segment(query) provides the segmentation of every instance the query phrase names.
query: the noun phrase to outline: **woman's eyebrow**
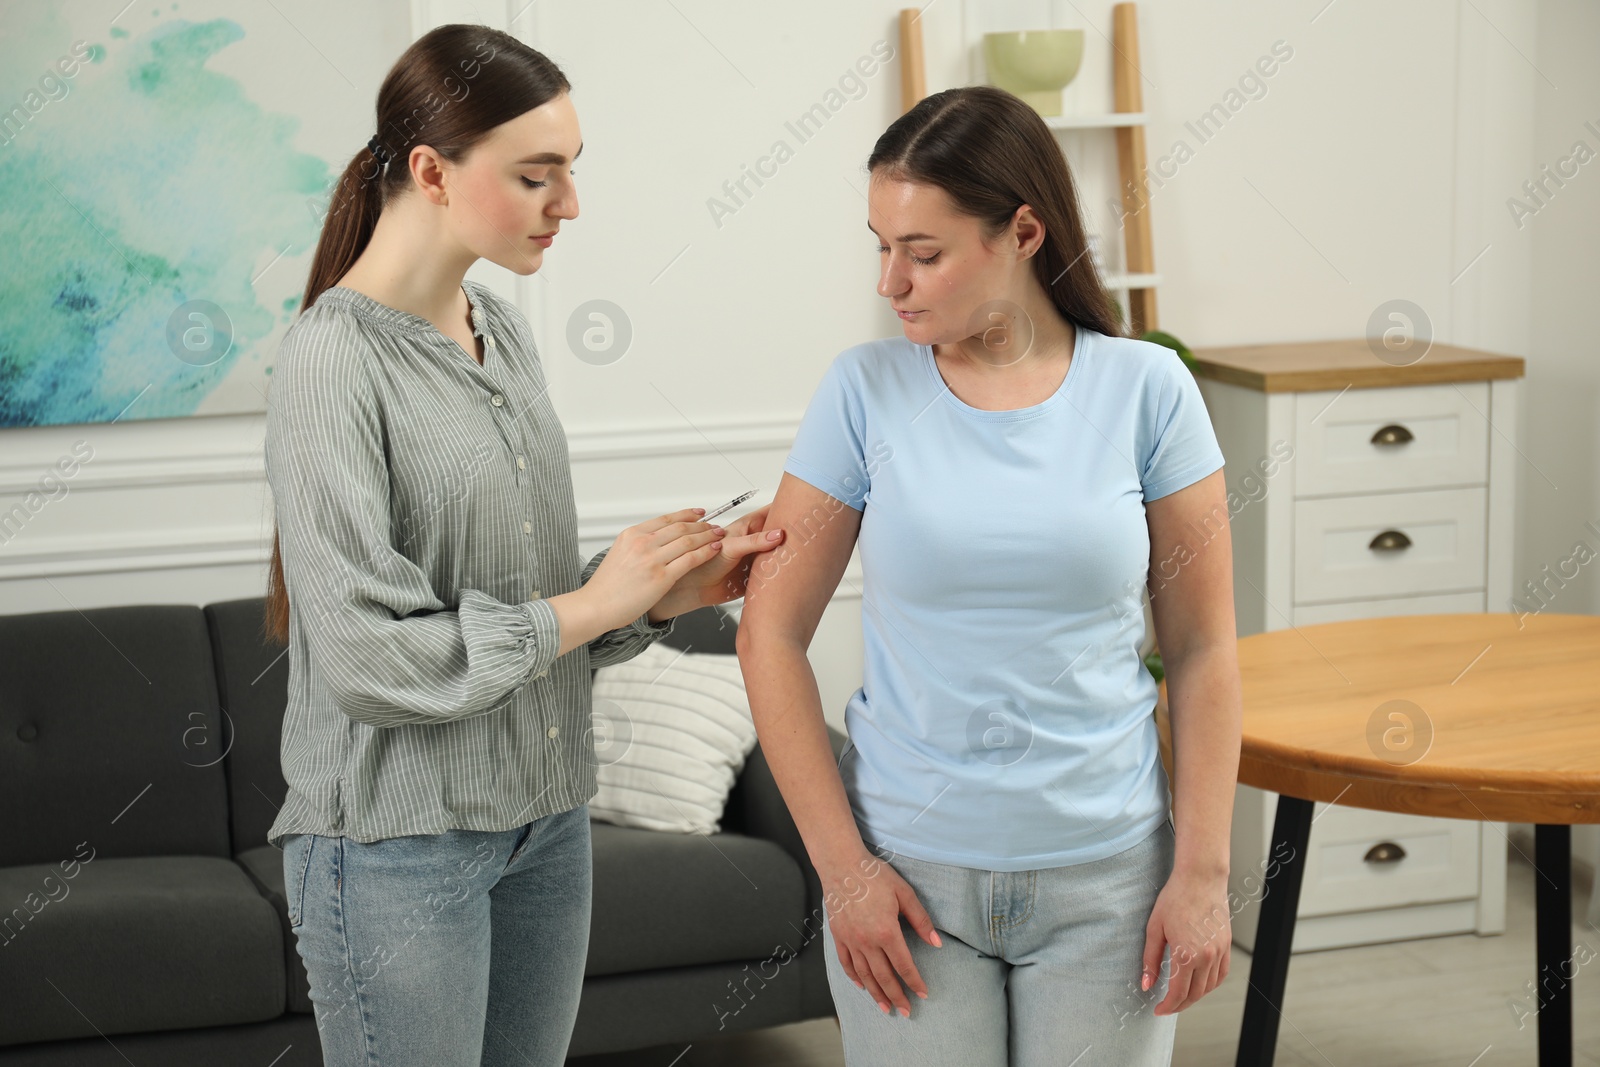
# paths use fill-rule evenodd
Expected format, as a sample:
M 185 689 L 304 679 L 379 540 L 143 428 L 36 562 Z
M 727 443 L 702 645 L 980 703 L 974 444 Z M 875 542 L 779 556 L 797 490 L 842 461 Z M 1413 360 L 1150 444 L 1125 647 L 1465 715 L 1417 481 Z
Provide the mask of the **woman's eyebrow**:
M 937 239 L 932 235 L 923 233 L 913 233 L 896 238 L 896 240 L 902 243 L 908 243 L 916 241 L 933 240 Z M 867 224 L 869 230 L 877 236 L 877 231 L 872 227 L 869 220 Z
M 542 165 L 547 164 L 560 166 L 568 163 L 567 157 L 559 153 L 545 152 L 533 155 L 517 161 L 515 165 Z M 573 160 L 580 157 L 584 146 L 580 143 L 580 147 L 574 155 Z

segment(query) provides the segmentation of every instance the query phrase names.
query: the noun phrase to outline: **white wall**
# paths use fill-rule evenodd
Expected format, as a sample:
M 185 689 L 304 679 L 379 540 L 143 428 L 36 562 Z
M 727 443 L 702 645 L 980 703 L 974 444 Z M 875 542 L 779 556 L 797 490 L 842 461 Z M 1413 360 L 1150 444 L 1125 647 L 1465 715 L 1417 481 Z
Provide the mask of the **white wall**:
M 1193 156 L 1173 165 L 1152 199 L 1161 324 L 1195 346 L 1357 336 L 1376 305 L 1400 296 L 1424 307 L 1440 340 L 1523 355 L 1529 362 L 1519 516 L 1519 576 L 1566 556 L 1585 519 L 1598 518 L 1594 417 L 1599 376 L 1582 320 L 1595 287 L 1600 164 L 1590 164 L 1520 231 L 1510 221 L 1504 201 L 1581 137 L 1600 149 L 1593 55 L 1600 25 L 1586 0 L 1458 0 L 1187 3 L 1147 0 L 1139 10 L 1151 162 L 1187 141 Z M 866 230 L 863 163 L 876 137 L 899 112 L 898 62 L 878 71 L 803 145 L 786 128 L 879 41 L 895 46 L 897 2 L 822 0 L 796 8 L 710 0 L 510 0 L 506 5 L 415 1 L 416 32 L 443 21 L 480 20 L 508 27 L 558 61 L 570 76 L 587 149 L 578 166 L 582 210 L 531 280 L 480 265 L 473 274 L 519 300 L 538 334 L 556 405 L 571 442 L 584 553 L 599 550 L 626 524 L 687 505 L 711 506 L 751 486 L 770 501 L 793 430 L 820 372 L 842 347 L 898 330 L 873 290 L 877 261 Z M 262 593 L 271 513 L 260 469 L 261 417 L 242 416 L 0 431 L 0 509 L 20 500 L 77 439 L 91 442 L 95 457 L 0 550 L 0 612 L 24 612 L 154 600 L 200 602 Z M 1077 25 L 1089 17 L 1084 69 L 1067 93 L 1071 107 L 1110 109 L 1110 4 L 942 0 L 924 14 L 930 92 L 983 76 L 977 41 L 984 30 Z M 831 722 L 860 679 L 859 575 L 852 567 L 812 649 Z M 1063 133 L 1091 217 L 1119 268 L 1110 134 Z M 569 315 L 591 298 L 619 304 L 634 328 L 628 354 L 608 367 L 579 361 L 564 341 Z M 1185 124 L 1219 102 L 1279 40 L 1294 54 L 1203 144 Z M 795 155 L 718 226 L 705 203 L 784 137 Z M 351 153 L 366 136 L 381 64 L 354 71 L 359 91 L 337 97 Z M 285 7 L 324 49 L 344 38 L 306 2 Z M 1561 593 L 1559 611 L 1593 612 L 1599 595 L 1589 572 Z
M 1542 0 L 1538 5 L 1537 50 L 1524 49 L 1537 69 L 1534 75 L 1533 159 L 1517 183 L 1545 177 L 1539 168 L 1573 156 L 1576 141 L 1585 142 L 1591 155 L 1564 184 L 1549 183 L 1544 205 L 1517 230 L 1508 211 L 1497 228 L 1506 241 L 1532 245 L 1530 370 L 1525 398 L 1530 414 L 1521 446 L 1529 461 L 1523 476 L 1524 502 L 1519 515 L 1519 548 L 1526 576 L 1537 579 L 1573 555 L 1577 540 L 1600 549 L 1600 414 L 1600 367 L 1590 312 L 1600 287 L 1600 74 L 1593 61 L 1600 48 L 1600 7 L 1586 0 Z M 1593 562 L 1551 597 L 1549 611 L 1592 614 L 1600 607 L 1600 582 Z M 1600 825 L 1573 828 L 1573 857 L 1593 875 L 1600 867 Z M 1600 924 L 1600 893 L 1592 892 L 1588 921 Z

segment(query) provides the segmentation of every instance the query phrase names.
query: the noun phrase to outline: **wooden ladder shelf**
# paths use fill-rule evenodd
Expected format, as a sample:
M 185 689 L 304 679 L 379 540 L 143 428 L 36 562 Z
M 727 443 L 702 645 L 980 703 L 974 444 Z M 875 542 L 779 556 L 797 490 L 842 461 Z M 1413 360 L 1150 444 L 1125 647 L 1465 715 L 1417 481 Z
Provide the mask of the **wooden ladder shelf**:
M 1113 99 L 1115 114 L 1130 116 L 1126 125 L 1112 120 L 1103 124 L 1114 126 L 1118 161 L 1118 177 L 1123 209 L 1124 258 L 1126 266 L 1130 333 L 1136 337 L 1158 328 L 1150 207 L 1145 184 L 1147 161 L 1143 114 L 1136 3 L 1120 2 L 1113 5 Z M 926 96 L 925 65 L 919 8 L 906 8 L 899 13 L 902 115 Z

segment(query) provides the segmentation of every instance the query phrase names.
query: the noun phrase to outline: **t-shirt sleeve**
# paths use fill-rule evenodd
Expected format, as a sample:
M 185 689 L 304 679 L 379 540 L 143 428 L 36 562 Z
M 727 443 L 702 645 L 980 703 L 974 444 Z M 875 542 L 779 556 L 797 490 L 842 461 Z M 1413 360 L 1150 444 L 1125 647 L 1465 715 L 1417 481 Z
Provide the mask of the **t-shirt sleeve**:
M 852 382 L 847 361 L 842 355 L 832 362 L 813 394 L 799 427 L 783 469 L 857 510 L 864 510 L 870 483 L 864 448 L 865 424 L 862 397 Z
M 1172 353 L 1159 389 L 1153 423 L 1143 438 L 1151 445 L 1143 461 L 1141 476 L 1144 501 L 1149 502 L 1186 487 L 1224 466 L 1224 459 L 1196 380 L 1178 355 Z

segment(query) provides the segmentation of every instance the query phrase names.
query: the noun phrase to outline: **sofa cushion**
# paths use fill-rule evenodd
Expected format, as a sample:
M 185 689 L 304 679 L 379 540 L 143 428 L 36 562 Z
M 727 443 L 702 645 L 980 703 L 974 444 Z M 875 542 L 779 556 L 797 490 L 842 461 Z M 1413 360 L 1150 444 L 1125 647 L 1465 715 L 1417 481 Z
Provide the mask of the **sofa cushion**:
M 283 933 L 286 971 L 288 977 L 287 994 L 287 1007 L 289 1011 L 309 1014 L 314 1011 L 310 996 L 308 975 L 303 961 L 298 952 L 296 937 L 289 925 L 285 888 L 282 850 L 273 845 L 264 845 L 241 853 L 235 859 L 256 884 L 258 889 L 272 905 L 278 914 Z
M 285 1000 L 283 937 L 274 909 L 237 864 L 227 859 L 199 856 L 113 858 L 85 853 L 70 873 L 60 864 L 0 867 L 0 899 L 12 910 L 0 915 L 5 965 L 0 971 L 0 1044 L 235 1024 L 272 1019 L 283 1012 Z
M 677 616 L 672 633 L 660 638 L 657 643 L 680 650 L 729 655 L 736 654 L 737 620 L 727 609 L 717 606 L 705 606 Z
M 220 702 L 231 734 L 226 762 L 233 850 L 237 855 L 267 844 L 267 834 L 287 793 L 280 752 L 283 719 L 287 703 L 288 661 L 284 646 L 267 641 L 263 632 L 265 597 L 257 597 L 209 604 L 204 610 L 212 644 Z
M 222 753 L 226 746 L 206 625 L 198 606 L 148 605 L 0 616 L 0 809 L 6 829 L 0 836 L 0 867 L 63 862 L 84 842 L 100 857 L 179 855 L 230 856 Z
M 585 975 L 590 976 L 739 960 L 761 960 L 773 955 L 783 943 L 799 948 L 796 938 L 804 910 L 805 884 L 798 865 L 784 849 L 772 842 L 736 834 L 678 835 L 591 821 L 593 848 L 593 912 Z

